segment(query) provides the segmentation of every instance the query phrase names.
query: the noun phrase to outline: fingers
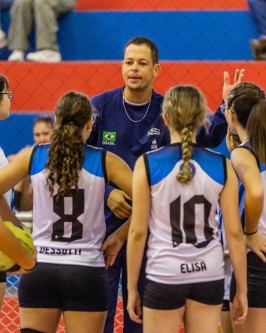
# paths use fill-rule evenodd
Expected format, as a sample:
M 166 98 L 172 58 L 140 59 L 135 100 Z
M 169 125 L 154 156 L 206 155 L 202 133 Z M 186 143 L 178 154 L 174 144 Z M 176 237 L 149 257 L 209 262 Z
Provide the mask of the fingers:
M 235 72 L 234 79 L 234 83 L 240 83 L 244 81 L 244 79 L 245 69 L 236 69 Z
M 106 238 L 101 247 L 101 250 L 104 251 L 110 246 L 114 245 L 116 243 L 117 239 L 116 235 L 114 234 L 112 234 L 108 237 Z
M 233 324 L 235 325 L 239 325 L 244 324 L 242 323 L 246 320 L 247 312 L 245 311 L 243 312 L 239 309 L 238 311 L 234 311 L 233 316 Z
M 131 203 L 132 199 L 124 192 L 124 195 L 125 199 L 129 200 Z
M 132 210 L 132 206 L 125 201 L 121 202 L 119 204 L 120 209 L 123 210 L 124 213 L 128 213 L 131 214 Z
M 233 84 L 239 83 L 244 81 L 244 79 L 245 69 L 236 69 L 234 75 L 234 82 Z M 228 72 L 226 71 L 224 71 L 224 85 L 226 86 L 230 86 L 230 77 Z
M 224 85 L 229 85 L 230 83 L 230 79 L 229 74 L 226 70 L 224 73 Z
M 131 205 L 126 201 L 127 197 L 122 191 L 116 192 L 112 191 L 111 193 L 114 192 L 111 197 L 111 195 L 110 195 L 107 201 L 108 206 L 115 216 L 120 219 L 128 218 L 131 215 L 132 209 Z
M 133 321 L 137 323 L 142 324 L 142 322 L 141 315 L 137 314 L 134 310 L 135 309 L 129 308 L 128 307 L 128 312 L 131 319 Z
M 258 251 L 255 251 L 256 255 L 265 263 L 266 263 L 266 259 L 265 254 L 264 255 L 265 251 L 264 249 L 264 253 L 260 250 L 256 250 Z
M 241 69 L 239 75 L 238 82 L 241 83 L 239 82 L 244 82 L 244 79 L 245 69 Z
M 266 263 L 266 259 L 265 255 L 266 251 L 266 240 L 264 236 L 262 235 L 260 231 L 253 235 L 246 235 L 245 238 L 247 247 L 251 250 L 265 263 Z
M 241 325 L 246 319 L 248 308 L 247 296 L 246 293 L 242 295 L 236 295 L 233 301 L 231 312 L 232 321 L 234 325 Z
M 116 256 L 108 256 L 108 254 L 105 258 L 105 263 L 106 269 L 107 269 L 112 266 L 113 266 L 113 265 L 115 261 Z
M 124 219 L 129 217 L 131 215 L 132 209 L 130 205 L 129 205 L 125 202 L 127 206 L 124 205 L 117 207 L 113 210 L 112 211 L 115 215 L 117 217 L 120 219 Z
M 103 251 L 107 250 L 106 249 L 109 245 L 108 239 L 105 241 L 104 242 L 101 247 L 102 252 Z
M 109 267 L 113 266 L 116 258 L 116 256 L 109 256 L 108 259 L 108 267 Z
M 127 310 L 129 315 L 131 319 L 132 320 L 137 323 L 141 324 L 142 322 L 142 314 L 140 298 L 138 293 L 136 292 L 129 293 L 128 295 L 128 299 Z
M 239 69 L 237 69 L 235 70 L 234 79 L 234 83 L 236 83 L 238 81 L 239 77 L 239 72 L 240 74 Z

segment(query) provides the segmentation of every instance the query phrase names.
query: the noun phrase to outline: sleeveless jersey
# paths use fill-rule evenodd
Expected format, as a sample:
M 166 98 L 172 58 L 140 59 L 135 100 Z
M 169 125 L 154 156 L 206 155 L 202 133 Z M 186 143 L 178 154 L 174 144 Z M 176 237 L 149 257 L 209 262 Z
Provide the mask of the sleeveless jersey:
M 148 258 L 146 271 L 148 279 L 161 283 L 170 284 L 179 284 L 212 281 L 224 278 L 224 269 L 223 252 L 220 240 L 218 222 L 215 217 L 219 196 L 226 181 L 226 170 L 225 157 L 219 154 L 194 144 L 190 166 L 194 177 L 188 185 L 177 181 L 176 177 L 183 164 L 181 144 L 173 144 L 144 155 L 147 174 L 151 191 L 151 211 L 149 223 Z
M 258 158 L 254 150 L 249 141 L 250 140 L 247 140 L 240 145 L 235 149 L 242 148 L 244 148 L 249 150 L 252 153 L 256 159 L 260 172 L 264 190 L 266 189 L 266 165 L 259 162 Z M 259 222 L 258 227 L 261 233 L 266 237 L 266 197 L 264 194 L 264 201 L 263 208 L 264 206 Z M 240 201 L 240 210 L 241 218 L 243 226 L 244 228 L 245 222 L 245 218 L 244 220 L 245 214 L 244 206 L 245 198 L 245 189 L 242 183 L 240 183 L 240 190 L 243 194 Z
M 70 194 L 57 200 L 55 196 L 57 192 L 57 187 L 52 197 L 46 187 L 46 181 L 47 173 L 45 167 L 48 157 L 50 144 L 43 144 L 35 147 L 32 154 L 30 165 L 30 173 L 33 189 L 33 239 L 38 252 L 38 261 L 48 263 L 68 264 L 98 267 L 104 266 L 104 260 L 102 252 L 100 250 L 105 233 L 104 204 L 104 194 L 106 183 L 105 158 L 106 154 L 104 150 L 88 146 L 84 146 L 85 152 L 85 158 L 82 169 L 79 173 L 78 190 L 73 189 Z
M 1 169 L 7 165 L 9 164 L 9 163 L 1 147 L 0 148 L 0 169 Z M 4 194 L 4 196 L 7 202 L 12 209 L 12 190 L 10 190 Z

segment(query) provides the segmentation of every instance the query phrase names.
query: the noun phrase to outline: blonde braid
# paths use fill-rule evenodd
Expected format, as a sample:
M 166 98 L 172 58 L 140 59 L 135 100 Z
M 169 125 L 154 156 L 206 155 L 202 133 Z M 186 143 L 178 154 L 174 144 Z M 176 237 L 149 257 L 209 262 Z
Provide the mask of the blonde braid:
M 191 158 L 192 154 L 192 128 L 191 126 L 187 126 L 182 129 L 181 133 L 182 149 L 182 156 L 184 163 L 182 166 L 182 168 L 177 175 L 177 180 L 184 183 L 188 184 L 191 180 L 192 178 L 192 174 L 189 162 Z

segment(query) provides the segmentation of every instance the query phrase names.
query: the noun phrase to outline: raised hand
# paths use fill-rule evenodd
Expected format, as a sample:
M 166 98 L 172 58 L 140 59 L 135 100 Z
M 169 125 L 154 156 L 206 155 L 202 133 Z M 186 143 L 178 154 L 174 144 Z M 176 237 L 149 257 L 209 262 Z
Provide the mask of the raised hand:
M 226 70 L 224 73 L 224 77 L 223 94 L 223 100 L 226 101 L 230 91 L 238 84 L 245 81 L 244 80 L 245 69 L 236 69 L 235 71 L 233 83 L 230 82 L 230 76 L 228 72 Z

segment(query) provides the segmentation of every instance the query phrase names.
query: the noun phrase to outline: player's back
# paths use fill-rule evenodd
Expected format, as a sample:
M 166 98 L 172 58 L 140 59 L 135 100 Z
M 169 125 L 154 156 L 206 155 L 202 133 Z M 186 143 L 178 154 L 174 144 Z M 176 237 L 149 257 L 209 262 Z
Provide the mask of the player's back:
M 151 213 L 149 225 L 150 228 L 147 273 L 167 276 L 173 282 L 178 284 L 180 277 L 178 267 L 185 262 L 201 257 L 207 260 L 218 256 L 218 261 L 210 264 L 212 268 L 209 273 L 209 277 L 217 278 L 216 270 L 222 279 L 223 261 L 221 255 L 222 251 L 219 239 L 219 227 L 215 217 L 219 196 L 226 181 L 226 167 L 225 158 L 220 154 L 211 151 L 195 144 L 192 151 L 192 157 L 189 163 L 193 176 L 188 185 L 179 181 L 175 178 L 183 165 L 181 144 L 173 144 L 145 155 L 147 173 L 151 189 Z M 202 273 L 199 268 L 198 274 L 188 275 L 195 282 Z M 167 283 L 164 278 L 158 282 Z M 172 265 L 174 261 L 177 265 Z M 172 269 L 168 267 L 177 267 Z
M 70 193 L 66 196 L 57 198 L 57 184 L 55 187 L 55 191 L 53 195 L 47 190 L 46 181 L 47 174 L 46 169 L 46 163 L 48 159 L 49 149 L 50 144 L 37 146 L 33 151 L 30 168 L 30 172 L 33 188 L 33 235 L 35 244 L 38 249 L 38 260 L 44 262 L 52 262 L 100 266 L 104 266 L 103 256 L 100 250 L 105 233 L 104 208 L 104 194 L 106 182 L 105 160 L 105 153 L 102 149 L 89 146 L 85 146 L 85 155 L 82 168 L 79 173 L 78 189 L 71 189 Z

